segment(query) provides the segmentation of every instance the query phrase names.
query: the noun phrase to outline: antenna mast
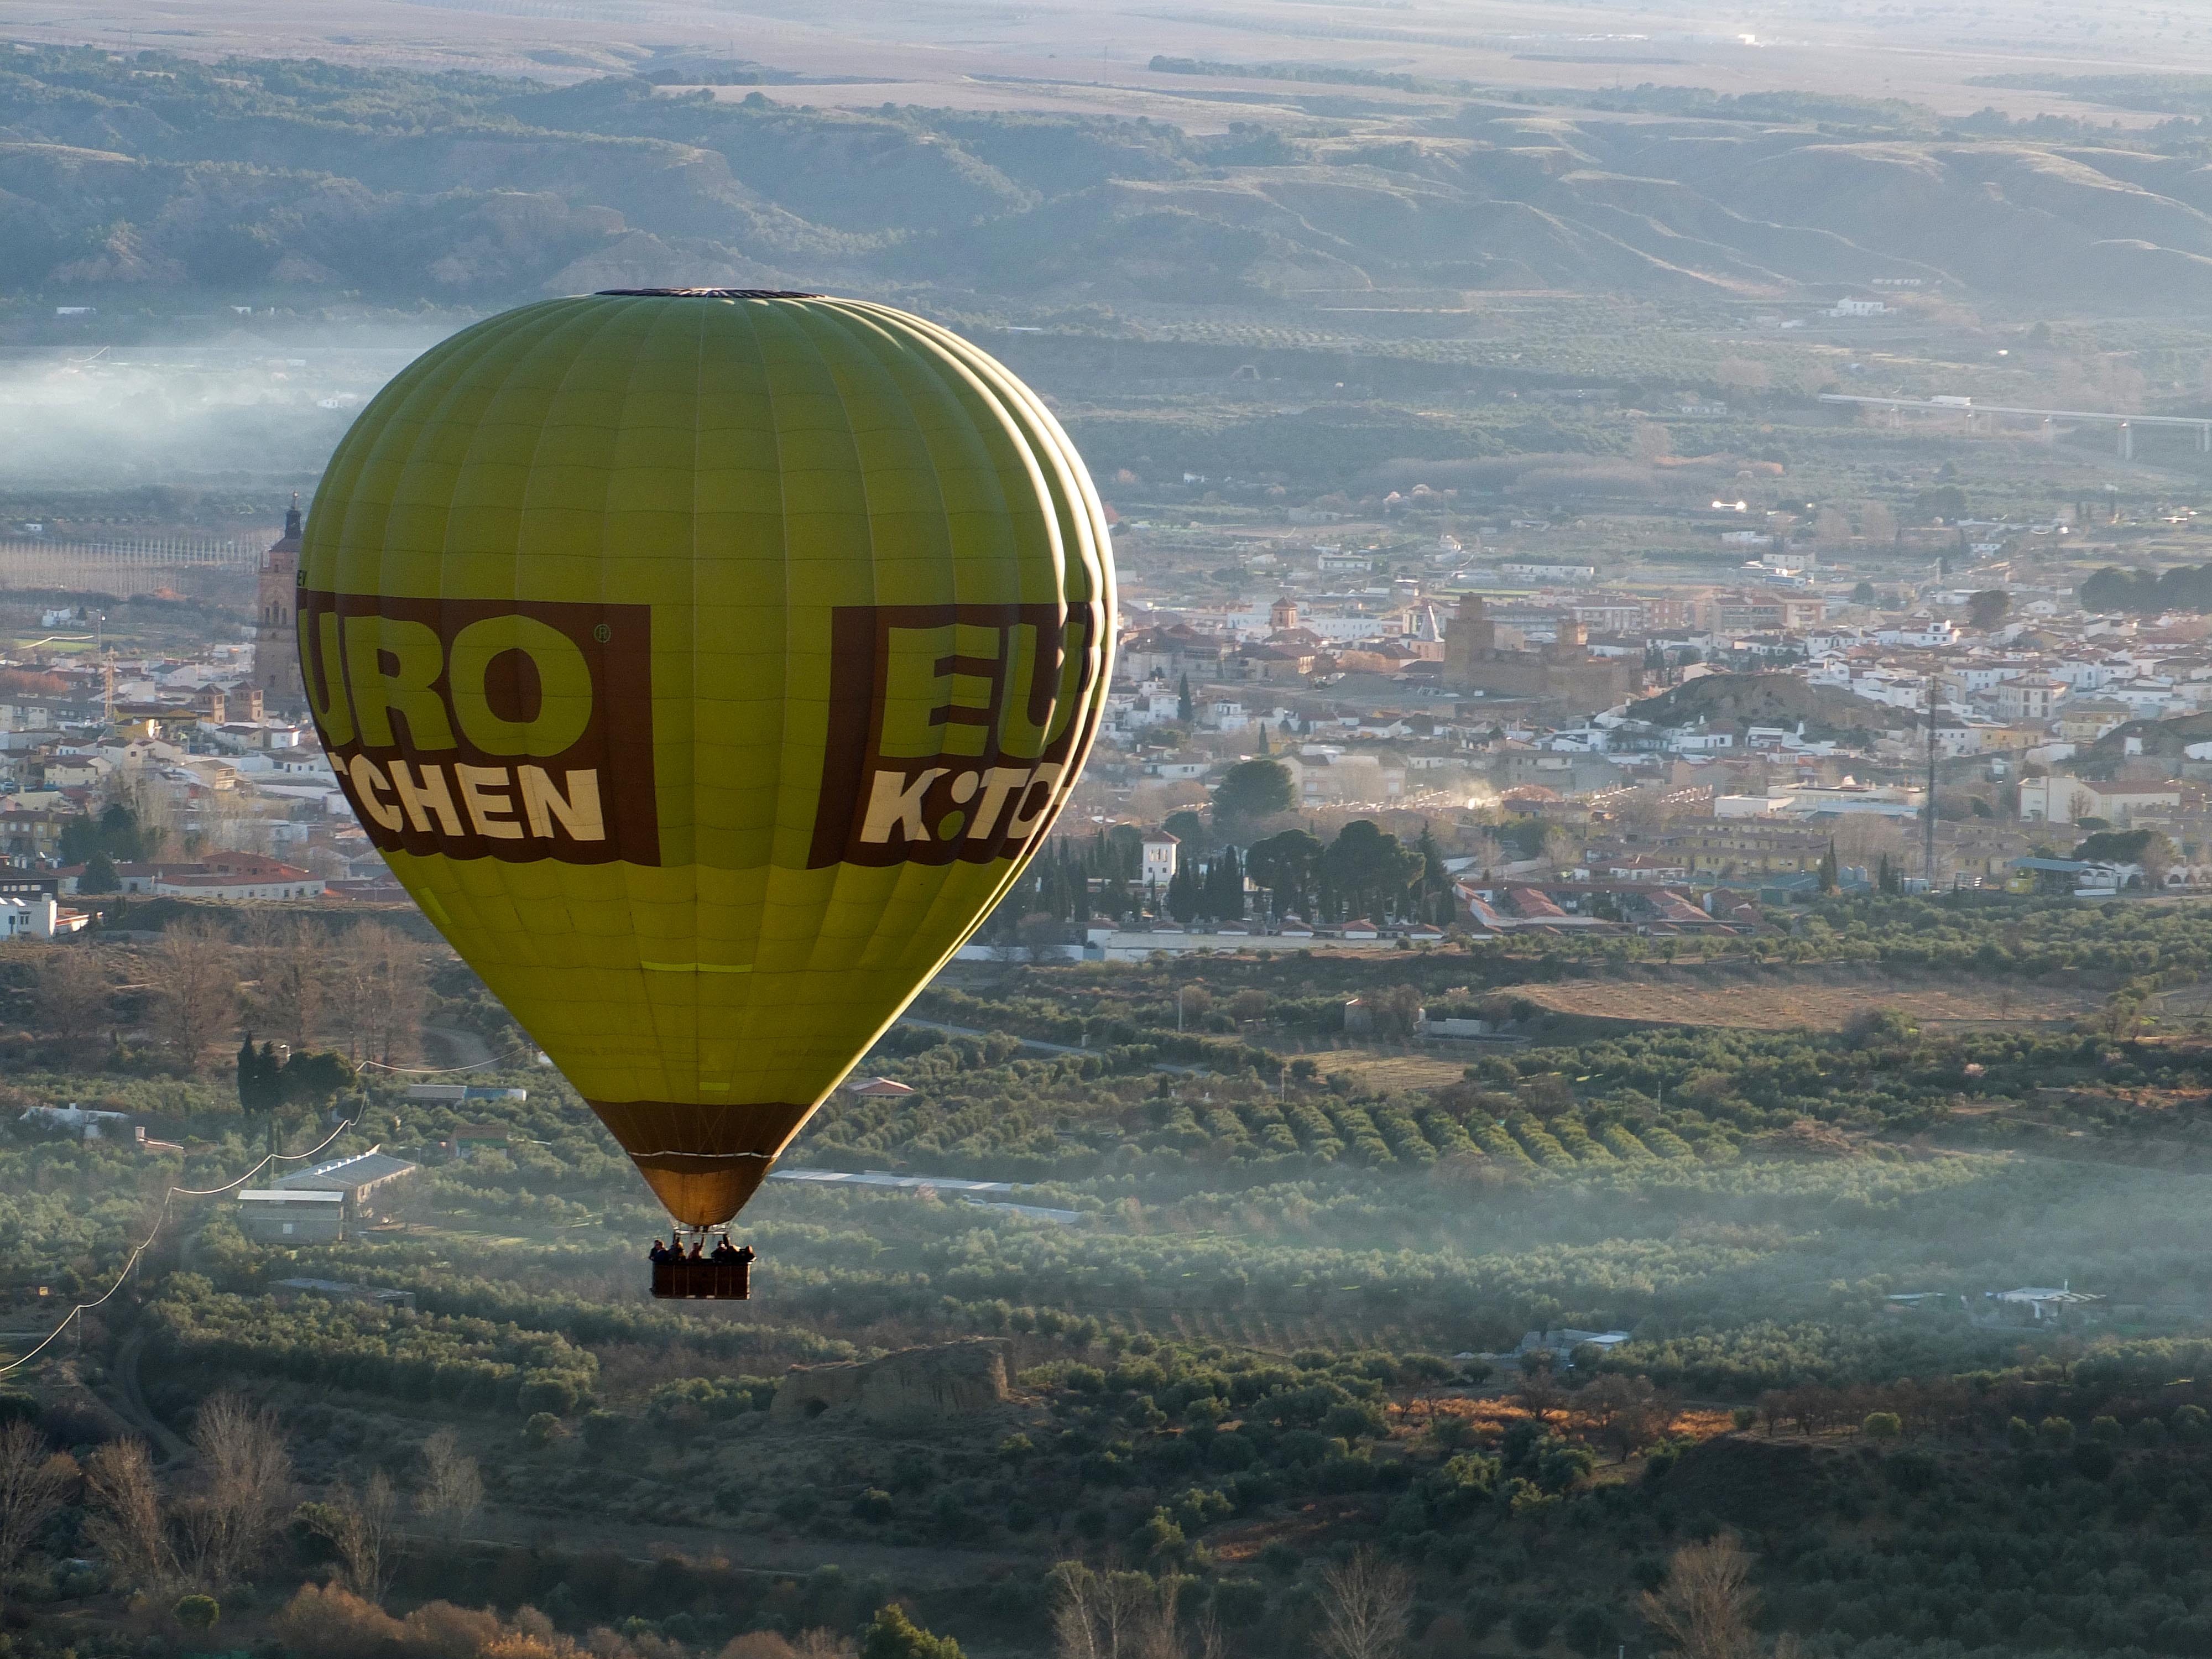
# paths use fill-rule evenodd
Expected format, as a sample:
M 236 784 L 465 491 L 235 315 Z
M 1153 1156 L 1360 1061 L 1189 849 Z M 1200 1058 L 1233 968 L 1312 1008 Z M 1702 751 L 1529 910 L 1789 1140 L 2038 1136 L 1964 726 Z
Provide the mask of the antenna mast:
M 1936 792 L 1938 674 L 1933 663 L 1929 670 L 1928 713 L 1927 781 L 1924 814 L 1924 858 L 1927 888 L 1931 897 L 1936 890 Z

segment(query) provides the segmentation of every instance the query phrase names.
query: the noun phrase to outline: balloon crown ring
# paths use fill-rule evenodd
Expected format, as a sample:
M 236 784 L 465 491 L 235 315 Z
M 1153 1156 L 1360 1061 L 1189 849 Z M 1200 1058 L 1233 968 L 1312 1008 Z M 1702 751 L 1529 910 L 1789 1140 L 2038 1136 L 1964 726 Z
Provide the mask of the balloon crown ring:
M 692 297 L 726 300 L 792 300 L 821 298 L 821 295 L 805 292 L 716 288 L 641 288 L 597 291 L 597 297 Z

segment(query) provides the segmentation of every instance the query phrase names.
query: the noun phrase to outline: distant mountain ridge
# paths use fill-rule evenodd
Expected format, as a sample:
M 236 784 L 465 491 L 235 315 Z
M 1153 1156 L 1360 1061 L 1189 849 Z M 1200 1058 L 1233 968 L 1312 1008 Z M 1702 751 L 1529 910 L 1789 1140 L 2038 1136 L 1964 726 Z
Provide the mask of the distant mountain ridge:
M 2212 306 L 2212 171 L 2180 155 L 2009 140 L 1838 137 L 1807 125 L 1698 117 L 1525 114 L 1471 103 L 1439 130 L 1398 142 L 1291 138 L 1258 126 L 1202 138 L 1152 123 L 919 110 L 853 112 L 678 94 L 627 76 L 547 89 L 484 76 L 350 70 L 321 64 L 191 61 L 56 49 L 0 59 L 0 288 L 18 292 L 154 287 L 352 293 L 380 301 L 498 303 L 586 288 L 679 282 L 755 285 L 901 280 L 1045 301 L 1261 301 L 1377 290 L 1547 289 L 1776 303 L 1884 277 L 1944 283 L 1966 293 L 2110 314 Z

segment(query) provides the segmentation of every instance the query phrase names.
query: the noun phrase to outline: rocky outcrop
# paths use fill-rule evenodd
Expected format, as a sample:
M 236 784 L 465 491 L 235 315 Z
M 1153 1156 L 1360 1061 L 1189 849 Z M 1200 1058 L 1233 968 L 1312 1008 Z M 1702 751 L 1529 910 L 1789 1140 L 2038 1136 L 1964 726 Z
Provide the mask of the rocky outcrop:
M 874 1422 L 936 1419 L 983 1411 L 1010 1398 L 1004 1343 L 988 1338 L 901 1352 L 866 1362 L 793 1369 L 780 1384 L 770 1413 L 772 1420 L 805 1421 L 832 1412 Z

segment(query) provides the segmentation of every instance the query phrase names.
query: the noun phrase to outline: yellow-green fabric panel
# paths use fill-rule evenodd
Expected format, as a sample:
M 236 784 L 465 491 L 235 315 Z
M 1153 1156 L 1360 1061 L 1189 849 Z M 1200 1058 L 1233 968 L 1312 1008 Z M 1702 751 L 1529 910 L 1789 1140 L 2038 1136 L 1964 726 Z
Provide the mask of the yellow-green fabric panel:
M 348 597 L 651 606 L 650 719 L 658 860 L 588 864 L 389 852 L 399 878 L 582 1092 L 604 1101 L 818 1103 L 964 939 L 1018 874 L 1021 859 L 808 868 L 831 723 L 832 611 L 845 605 L 1113 605 L 1104 514 L 1073 449 L 1038 400 L 989 357 L 936 326 L 879 306 L 821 300 L 590 296 L 526 307 L 474 326 L 410 365 L 367 409 L 336 453 L 309 517 L 302 562 L 307 586 Z M 1079 725 L 1088 740 L 1110 670 L 1109 623 Z

